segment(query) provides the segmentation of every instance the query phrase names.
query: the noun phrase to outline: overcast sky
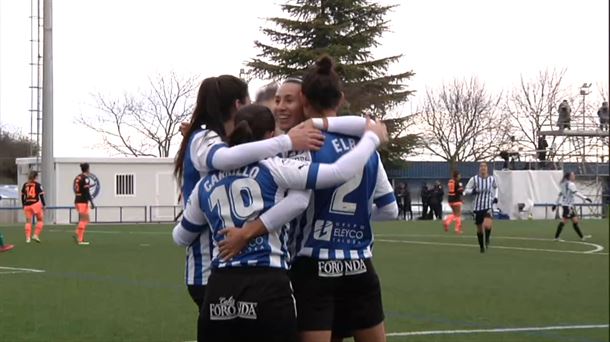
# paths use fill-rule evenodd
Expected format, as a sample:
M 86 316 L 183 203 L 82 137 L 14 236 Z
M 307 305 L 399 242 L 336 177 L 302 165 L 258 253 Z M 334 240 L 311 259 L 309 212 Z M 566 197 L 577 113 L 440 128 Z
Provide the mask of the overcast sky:
M 219 1 L 181 0 L 54 0 L 54 70 L 55 156 L 105 156 L 107 152 L 99 148 L 91 148 L 100 139 L 74 122 L 77 117 L 92 110 L 92 92 L 119 94 L 146 84 L 148 76 L 173 71 L 186 75 L 214 76 L 225 73 L 237 75 L 244 62 L 257 54 L 252 41 L 261 38 L 260 27 L 265 25 L 264 17 L 282 15 L 277 0 L 227 0 Z M 477 76 L 494 89 L 510 89 L 518 82 L 520 74 L 529 76 L 544 68 L 568 68 L 567 79 L 576 93 L 584 81 L 607 86 L 609 69 L 608 0 L 523 0 L 501 1 L 479 0 L 383 0 L 383 4 L 400 4 L 389 16 L 392 31 L 383 36 L 381 47 L 375 50 L 376 58 L 401 53 L 405 55 L 400 63 L 393 66 L 393 71 L 413 70 L 417 75 L 409 82 L 410 88 L 423 93 L 427 87 L 434 87 L 455 77 Z M 0 0 L 0 123 L 3 127 L 26 134 L 30 132 L 30 68 L 30 0 Z M 251 96 L 263 82 L 255 79 L 251 84 Z

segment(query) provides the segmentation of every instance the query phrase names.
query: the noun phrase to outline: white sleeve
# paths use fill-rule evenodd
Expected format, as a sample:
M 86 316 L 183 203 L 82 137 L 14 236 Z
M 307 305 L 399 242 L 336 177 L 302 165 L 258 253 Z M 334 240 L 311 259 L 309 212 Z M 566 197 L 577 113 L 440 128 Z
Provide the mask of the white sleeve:
M 279 230 L 286 224 L 306 210 L 309 204 L 311 192 L 310 190 L 289 190 L 287 196 L 268 210 L 262 214 L 261 214 L 259 218 L 269 232 L 273 232 Z
M 388 179 L 387 174 L 381 161 L 379 155 L 377 155 L 378 161 L 378 167 L 376 183 L 373 196 L 373 202 L 377 208 L 381 209 L 387 206 L 397 206 L 394 190 L 391 184 Z M 397 212 L 394 218 L 399 214 Z
M 292 149 L 292 143 L 290 139 L 287 135 L 281 135 L 276 137 L 230 147 L 223 143 L 217 142 L 210 144 L 209 139 L 207 144 L 199 144 L 196 153 L 190 154 L 196 157 L 193 163 L 199 172 L 207 172 L 213 170 L 221 170 L 226 171 L 236 169 L 250 164 L 256 162 L 265 158 L 274 156 Z M 196 146 L 194 140 L 192 146 Z
M 360 137 L 365 133 L 366 125 L 366 118 L 351 115 L 349 116 L 331 117 L 327 118 L 328 126 L 326 131 L 347 135 Z M 323 129 L 323 119 L 317 118 L 312 119 L 315 127 L 319 129 Z
M 182 219 L 174 228 L 172 232 L 172 236 L 175 243 L 181 246 L 189 246 L 206 228 L 207 220 L 199 205 L 199 198 L 198 194 L 199 190 L 199 184 L 198 182 L 190 196 L 184 210 Z
M 475 185 L 474 178 L 475 177 L 471 177 L 466 186 L 464 193 L 464 195 L 469 195 L 472 193 L 473 193 Z
M 583 200 L 585 200 L 587 197 L 581 194 L 578 190 L 576 186 L 573 182 L 570 182 L 568 186 L 569 190 L 573 192 L 574 194 L 575 195 Z
M 399 211 L 397 203 L 395 201 L 390 204 L 382 207 L 378 207 L 374 204 L 371 219 L 374 221 L 385 221 L 394 220 L 397 218 Z
M 498 198 L 498 195 L 499 189 L 497 185 L 496 179 L 497 178 L 493 177 L 493 184 L 494 198 Z
M 373 132 L 367 132 L 355 147 L 332 164 L 311 163 L 306 161 L 298 161 L 290 159 L 273 158 L 260 162 L 269 169 L 276 182 L 280 187 L 288 189 L 318 189 L 331 187 L 345 182 L 352 178 L 362 170 L 371 155 L 379 144 L 379 139 Z

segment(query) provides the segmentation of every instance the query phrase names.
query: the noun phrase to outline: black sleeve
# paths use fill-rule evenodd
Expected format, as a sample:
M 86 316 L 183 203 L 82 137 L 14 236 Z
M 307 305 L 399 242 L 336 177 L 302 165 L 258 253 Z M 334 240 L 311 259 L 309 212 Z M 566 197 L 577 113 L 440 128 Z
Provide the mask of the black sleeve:
M 21 195 L 22 206 L 25 206 L 26 202 L 27 194 L 26 196 L 25 184 L 22 186 Z

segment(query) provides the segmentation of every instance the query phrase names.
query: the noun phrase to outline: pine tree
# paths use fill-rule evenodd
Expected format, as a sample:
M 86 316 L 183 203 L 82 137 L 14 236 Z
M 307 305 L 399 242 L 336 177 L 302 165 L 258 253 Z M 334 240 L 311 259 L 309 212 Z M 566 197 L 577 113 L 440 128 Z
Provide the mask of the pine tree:
M 402 165 L 402 157 L 416 145 L 417 137 L 413 135 L 405 135 L 404 130 L 407 124 L 405 116 L 391 111 L 406 101 L 411 92 L 404 83 L 415 74 L 411 71 L 391 75 L 387 75 L 389 66 L 399 61 L 402 54 L 374 60 L 371 50 L 379 45 L 382 34 L 388 30 L 388 22 L 384 17 L 394 6 L 382 6 L 367 0 L 297 0 L 281 5 L 283 10 L 290 18 L 275 17 L 266 19 L 276 27 L 262 29 L 272 43 L 268 44 L 255 40 L 255 45 L 261 50 L 260 54 L 249 62 L 248 66 L 255 77 L 277 79 L 289 76 L 302 75 L 307 67 L 321 55 L 325 53 L 333 57 L 337 63 L 337 70 L 344 82 L 344 91 L 347 101 L 341 113 L 369 114 L 376 118 L 387 120 L 391 141 L 381 153 L 384 163 L 389 167 Z

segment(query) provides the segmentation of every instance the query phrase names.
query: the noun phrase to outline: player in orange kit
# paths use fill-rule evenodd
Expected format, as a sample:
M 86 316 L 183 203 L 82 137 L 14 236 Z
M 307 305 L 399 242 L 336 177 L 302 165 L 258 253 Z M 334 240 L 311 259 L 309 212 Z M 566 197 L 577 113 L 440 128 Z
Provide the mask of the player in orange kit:
M 92 185 L 89 176 L 89 164 L 87 163 L 80 164 L 82 173 L 75 178 L 73 184 L 73 188 L 75 195 L 75 206 L 79 214 L 79 221 L 76 232 L 75 238 L 77 245 L 89 245 L 89 242 L 85 241 L 84 238 L 86 227 L 89 222 L 89 212 L 90 210 L 89 203 L 91 203 L 91 208 L 95 208 L 90 192 L 90 188 Z
M 26 219 L 25 230 L 26 243 L 30 243 L 32 239 L 36 242 L 40 243 L 40 235 L 43 229 L 44 223 L 44 207 L 46 206 L 44 196 L 44 191 L 40 183 L 37 182 L 38 175 L 38 171 L 31 171 L 28 176 L 28 181 L 22 185 L 21 195 L 22 203 Z M 34 234 L 32 237 L 32 220 L 35 215 L 37 222 L 35 228 Z
M 448 181 L 448 200 L 449 204 L 452 209 L 452 214 L 448 215 L 444 222 L 444 229 L 447 233 L 452 222 L 456 221 L 455 232 L 461 235 L 462 231 L 462 219 L 461 215 L 462 207 L 462 197 L 464 189 L 462 184 L 460 181 L 460 175 L 458 171 L 454 170 L 452 174 L 452 178 Z

